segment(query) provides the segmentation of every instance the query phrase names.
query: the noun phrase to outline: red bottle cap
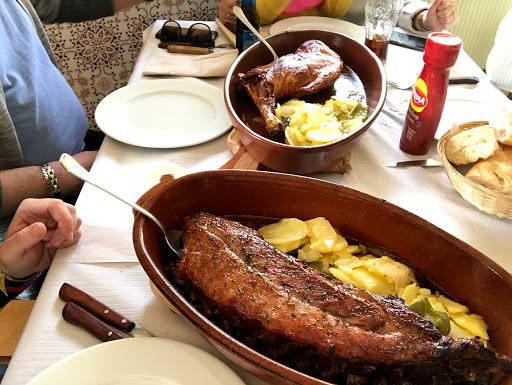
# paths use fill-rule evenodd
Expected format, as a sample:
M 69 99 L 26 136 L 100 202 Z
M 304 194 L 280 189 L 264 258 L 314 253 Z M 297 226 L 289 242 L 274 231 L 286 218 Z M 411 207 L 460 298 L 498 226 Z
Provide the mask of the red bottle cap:
M 455 64 L 462 45 L 462 40 L 457 36 L 443 32 L 434 32 L 429 35 L 426 44 L 424 54 L 424 61 L 436 66 L 448 68 L 453 66 Z

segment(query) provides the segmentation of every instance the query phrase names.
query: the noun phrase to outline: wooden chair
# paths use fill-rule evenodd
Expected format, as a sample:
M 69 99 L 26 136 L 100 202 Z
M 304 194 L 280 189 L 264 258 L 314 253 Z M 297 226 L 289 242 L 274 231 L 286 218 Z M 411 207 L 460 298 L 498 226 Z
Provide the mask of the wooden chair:
M 0 359 L 5 358 L 10 358 L 14 351 L 34 304 L 35 300 L 12 300 L 0 310 Z

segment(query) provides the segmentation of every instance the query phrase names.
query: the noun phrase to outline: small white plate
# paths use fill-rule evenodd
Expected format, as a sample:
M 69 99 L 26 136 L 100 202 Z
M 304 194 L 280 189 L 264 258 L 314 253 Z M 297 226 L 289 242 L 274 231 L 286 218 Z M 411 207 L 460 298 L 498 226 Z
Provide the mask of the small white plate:
M 223 92 L 217 88 L 201 80 L 189 78 L 179 79 L 159 79 L 144 81 L 123 87 L 106 96 L 99 104 L 95 112 L 95 119 L 100 129 L 107 135 L 119 141 L 136 146 L 155 148 L 175 148 L 184 147 L 206 142 L 223 134 L 232 126 L 224 104 Z
M 277 22 L 270 27 L 270 35 L 275 34 L 280 32 L 296 30 L 306 30 L 310 29 L 315 30 L 326 30 L 341 33 L 348 36 L 361 43 L 364 43 L 365 37 L 365 32 L 364 28 L 352 23 L 343 20 L 325 17 L 309 16 L 300 16 L 298 17 L 287 18 Z
M 220 385 L 244 385 L 243 381 L 224 363 L 210 354 L 196 347 L 175 341 L 151 337 L 149 338 L 130 338 L 108 342 L 96 345 L 76 353 L 52 365 L 30 381 L 27 385 L 180 385 L 195 385 L 199 384 Z

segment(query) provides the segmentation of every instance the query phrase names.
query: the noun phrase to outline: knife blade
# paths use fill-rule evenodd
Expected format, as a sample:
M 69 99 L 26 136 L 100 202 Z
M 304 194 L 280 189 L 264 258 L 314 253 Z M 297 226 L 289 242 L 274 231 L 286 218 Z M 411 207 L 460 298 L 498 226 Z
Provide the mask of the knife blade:
M 443 167 L 443 163 L 440 161 L 433 159 L 419 159 L 421 160 L 416 160 L 402 161 L 394 163 L 387 164 L 386 166 L 389 167 L 395 167 L 399 168 L 406 167 L 418 166 L 423 167 Z
M 135 323 L 88 294 L 68 283 L 64 283 L 59 291 L 59 297 L 64 301 L 70 303 L 74 303 L 96 318 L 101 322 L 111 325 L 133 337 L 152 337 L 151 333 L 148 332 L 140 327 Z M 79 325 L 83 327 L 85 325 Z

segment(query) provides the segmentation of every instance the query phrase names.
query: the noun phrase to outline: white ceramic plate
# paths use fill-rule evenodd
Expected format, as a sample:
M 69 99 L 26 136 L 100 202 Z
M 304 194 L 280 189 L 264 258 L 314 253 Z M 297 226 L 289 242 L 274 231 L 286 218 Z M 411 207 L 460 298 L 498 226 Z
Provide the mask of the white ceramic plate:
M 195 385 L 199 384 L 220 385 L 244 385 L 243 381 L 227 366 L 220 360 L 208 353 L 196 347 L 175 341 L 151 337 L 149 338 L 130 338 L 99 344 L 76 353 L 51 366 L 29 382 L 27 385 L 177 385 Z
M 95 119 L 100 129 L 107 135 L 122 142 L 133 145 L 152 148 L 175 148 L 184 147 L 206 142 L 219 136 L 224 133 L 232 126 L 225 107 L 222 91 L 201 80 L 189 78 L 181 79 L 159 79 L 144 81 L 123 87 L 106 96 L 99 104 L 95 112 Z
M 436 132 L 435 139 L 439 140 L 445 132 L 452 128 L 453 124 L 459 124 L 474 121 L 488 121 L 496 112 L 496 107 L 486 103 L 473 97 L 468 96 L 461 93 L 453 93 L 452 96 L 449 91 L 447 96 L 441 119 L 438 128 Z
M 270 27 L 270 34 L 273 34 L 286 31 L 311 29 L 316 30 L 326 30 L 341 33 L 350 37 L 361 43 L 364 43 L 365 37 L 365 32 L 364 28 L 352 23 L 334 18 L 311 16 L 302 16 L 298 17 L 287 18 L 277 22 Z

